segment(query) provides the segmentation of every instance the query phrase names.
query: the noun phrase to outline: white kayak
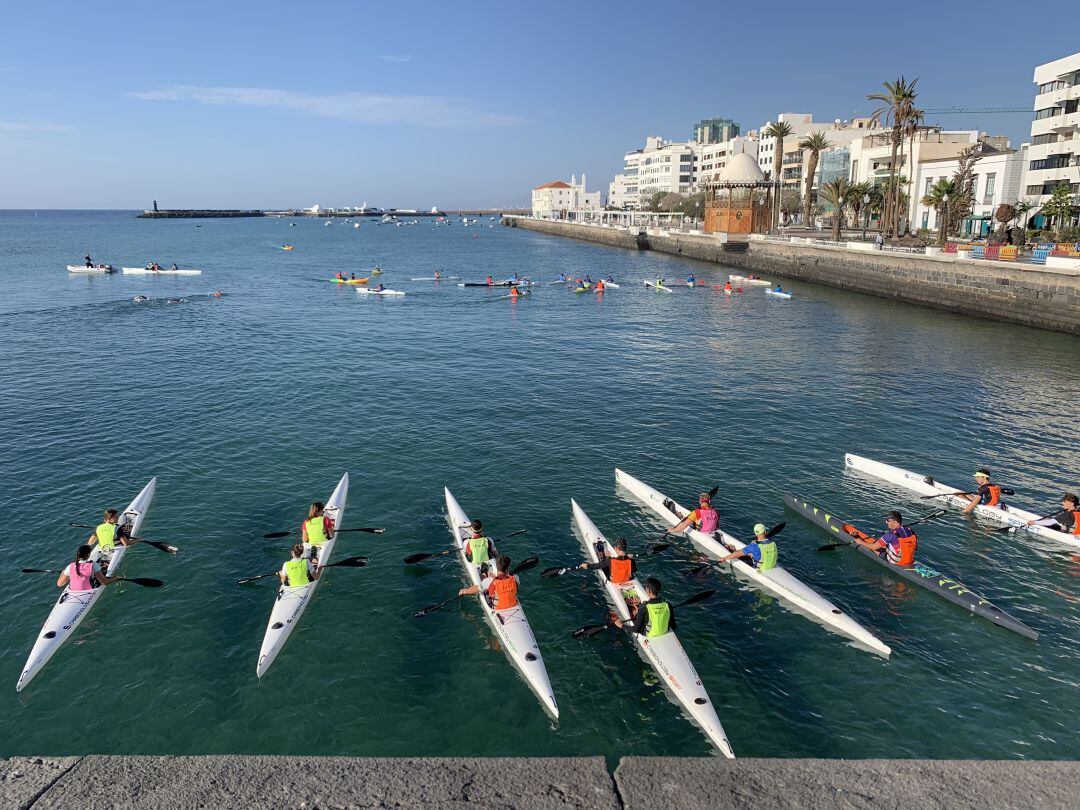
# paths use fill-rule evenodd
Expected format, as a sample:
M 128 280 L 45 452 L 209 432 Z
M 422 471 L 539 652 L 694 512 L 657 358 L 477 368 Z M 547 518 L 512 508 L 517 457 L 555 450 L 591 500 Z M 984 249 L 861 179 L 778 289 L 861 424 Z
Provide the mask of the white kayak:
M 647 281 L 645 281 L 644 284 L 646 288 L 647 288 L 665 291 L 670 293 L 672 290 L 666 286 L 660 285 Z
M 274 661 L 297 624 L 306 608 L 313 598 L 318 586 L 325 578 L 325 572 L 320 578 L 305 585 L 295 586 L 279 586 L 262 643 L 256 670 L 258 677 L 262 677 Z M 333 520 L 335 528 L 341 527 L 348 492 L 349 476 L 345 473 L 324 505 L 325 514 Z M 338 535 L 335 531 L 335 535 L 324 544 L 318 554 L 318 564 L 323 565 L 329 563 Z
M 485 593 L 479 592 L 477 597 L 488 623 L 498 638 L 505 654 L 540 700 L 546 711 L 557 719 L 559 712 L 543 659 L 520 600 L 517 606 L 504 610 L 494 611 Z M 448 525 L 455 542 L 456 554 L 464 569 L 471 585 L 480 585 L 479 567 L 471 563 L 464 552 L 466 538 L 469 534 L 469 519 L 448 488 L 444 488 Z
M 110 274 L 116 271 L 114 267 L 110 265 L 97 265 L 88 267 L 84 265 L 67 265 L 67 269 L 70 273 L 79 274 Z
M 849 453 L 845 455 L 845 467 L 888 482 L 922 496 L 963 491 L 940 483 L 930 477 Z M 1059 542 L 1080 549 L 1080 537 L 1041 525 L 1023 526 L 1028 521 L 1044 517 L 1006 503 L 1005 508 L 978 505 L 973 511 L 977 516 L 1000 526 L 1011 526 L 1042 538 Z M 969 502 L 965 497 L 944 496 L 923 501 L 929 506 L 942 504 L 961 509 L 966 508 Z
M 642 658 L 653 667 L 668 692 L 725 757 L 734 758 L 734 753 L 708 694 L 674 631 L 652 638 L 634 633 L 630 633 Z M 601 560 L 600 552 L 609 557 L 615 556 L 614 548 L 575 501 L 571 500 L 573 517 L 589 560 L 593 564 Z M 640 605 L 642 589 L 636 578 L 620 585 L 612 583 L 601 569 L 597 573 L 609 601 L 622 621 L 630 621 L 632 617 L 628 601 L 633 600 Z
M 772 296 L 776 298 L 785 299 L 792 299 L 792 294 L 785 292 L 779 292 L 775 290 L 771 289 L 767 289 L 765 294 Z
M 772 282 L 761 279 L 751 279 L 746 277 L 746 276 L 734 274 L 730 274 L 729 279 L 733 281 L 738 281 L 745 285 L 768 286 L 772 286 Z
M 604 284 L 605 288 L 619 289 L 620 285 L 616 282 L 604 280 Z
M 729 563 L 735 572 L 777 597 L 787 606 L 822 623 L 829 629 L 850 638 L 872 651 L 886 656 L 890 655 L 891 649 L 857 621 L 845 614 L 833 603 L 778 565 L 772 569 L 762 572 L 738 557 Z M 675 526 L 690 512 L 645 483 L 616 468 L 616 482 L 656 513 L 669 527 Z M 695 544 L 709 556 L 715 559 L 745 547 L 743 542 L 719 529 L 710 535 L 689 527 L 685 532 Z
M 355 290 L 358 294 L 365 295 L 392 296 L 404 296 L 406 292 L 389 289 L 377 290 L 359 287 Z
M 106 589 L 114 586 L 102 586 L 89 591 L 71 591 L 65 588 L 46 620 L 17 682 L 17 690 L 22 691 L 61 646 L 74 632 Z M 157 480 L 155 476 L 142 490 L 120 515 L 118 525 L 130 526 L 130 536 L 137 536 L 155 492 Z M 104 573 L 114 577 L 129 547 L 119 544 L 114 549 L 110 557 L 103 557 L 99 545 L 95 544 L 89 560 L 102 564 Z
M 454 280 L 460 279 L 460 276 L 442 276 L 438 278 L 432 277 L 416 277 L 409 279 L 412 281 L 431 281 Z
M 154 270 L 143 267 L 122 267 L 123 274 L 158 275 L 178 275 L 193 276 L 202 274 L 202 270 L 198 269 L 166 269 Z

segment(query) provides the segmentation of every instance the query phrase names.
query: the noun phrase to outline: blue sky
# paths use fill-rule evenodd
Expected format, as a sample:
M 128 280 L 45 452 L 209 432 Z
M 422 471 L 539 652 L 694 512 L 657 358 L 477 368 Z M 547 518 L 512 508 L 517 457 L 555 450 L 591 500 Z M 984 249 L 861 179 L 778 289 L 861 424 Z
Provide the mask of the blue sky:
M 0 14 L 5 46 L 0 51 L 0 208 L 144 208 L 155 198 L 164 207 L 260 207 L 361 204 L 404 207 L 510 206 L 526 204 L 530 187 L 585 170 L 591 188 L 603 187 L 621 166 L 621 155 L 652 134 L 685 140 L 699 118 L 724 114 L 750 129 L 784 111 L 809 112 L 825 122 L 871 111 L 865 95 L 897 75 L 918 76 L 921 107 L 1032 107 L 1034 65 L 1077 52 L 1075 25 L 1036 24 L 1018 3 L 913 2 L 886 7 L 871 3 L 687 3 L 590 2 L 531 4 L 503 2 L 218 2 L 210 3 L 5 3 Z M 1029 132 L 1030 114 L 931 116 L 931 122 L 1007 134 L 1017 143 Z

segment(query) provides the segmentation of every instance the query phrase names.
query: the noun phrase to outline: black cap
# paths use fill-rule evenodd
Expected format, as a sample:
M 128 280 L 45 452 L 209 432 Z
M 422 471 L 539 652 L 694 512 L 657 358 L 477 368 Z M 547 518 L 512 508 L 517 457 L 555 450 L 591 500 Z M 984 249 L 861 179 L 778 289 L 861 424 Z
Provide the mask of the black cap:
M 902 523 L 902 516 L 900 512 L 894 510 L 886 514 L 886 518 L 894 520 L 899 523 Z

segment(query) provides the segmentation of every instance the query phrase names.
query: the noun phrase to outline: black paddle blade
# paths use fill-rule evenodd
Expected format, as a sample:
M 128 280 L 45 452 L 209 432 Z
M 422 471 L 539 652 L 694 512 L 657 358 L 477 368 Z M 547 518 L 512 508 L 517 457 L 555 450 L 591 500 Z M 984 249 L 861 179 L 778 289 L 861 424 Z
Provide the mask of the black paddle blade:
M 712 597 L 717 592 L 716 589 L 710 589 L 696 594 L 678 605 L 679 607 L 683 607 L 701 602 Z
M 715 485 L 708 493 L 710 499 L 716 496 L 719 490 L 719 485 Z
M 507 539 L 527 533 L 529 529 L 521 529 L 504 536 L 500 538 L 500 542 Z
M 786 526 L 786 522 L 782 522 L 774 526 L 766 532 L 766 537 L 770 538 L 778 534 L 783 531 Z
M 555 566 L 544 570 L 540 573 L 541 578 L 550 579 L 560 576 L 573 569 L 563 567 L 559 567 Z
M 653 545 L 648 549 L 647 554 L 654 554 L 662 552 L 669 548 L 670 548 L 671 544 L 667 543 L 658 543 Z
M 844 546 L 849 545 L 848 543 L 839 543 L 835 544 L 830 544 L 819 547 L 817 549 L 818 552 L 824 552 L 831 551 Z
M 412 617 L 416 618 L 425 616 L 437 611 L 454 599 L 450 599 L 443 602 L 428 606 L 414 613 Z
M 285 537 L 290 535 L 294 533 L 293 531 L 281 531 L 277 532 L 273 532 L 262 535 L 264 539 L 272 539 Z
M 336 531 L 344 532 L 360 532 L 376 534 L 380 534 L 385 533 L 386 529 L 385 528 L 369 527 L 364 527 L 360 528 L 337 529 Z
M 164 582 L 158 579 L 137 577 L 135 578 L 127 578 L 119 577 L 120 581 L 130 582 L 144 587 L 159 588 L 163 586 Z
M 237 581 L 236 585 L 241 585 L 273 576 L 279 572 L 276 569 L 275 571 L 250 577 L 243 578 Z
M 606 624 L 602 625 L 591 625 L 580 628 L 572 632 L 572 638 L 590 637 L 606 629 L 609 625 Z
M 174 554 L 178 552 L 178 547 L 165 542 L 145 540 L 141 540 L 139 541 L 167 553 Z
M 516 574 L 523 571 L 528 570 L 536 566 L 539 562 L 539 557 L 535 556 L 533 557 L 529 557 L 518 564 L 511 570 L 510 574 Z
M 28 568 L 22 568 L 20 573 L 59 573 L 59 571 L 55 570 L 46 569 Z
M 410 555 L 404 558 L 404 564 L 414 564 L 438 555 L 431 553 L 419 553 Z
M 333 567 L 337 566 L 346 567 L 365 567 L 368 563 L 368 558 L 363 556 L 358 556 L 356 557 L 346 558 L 337 562 L 331 563 L 324 567 Z
M 97 527 L 86 524 L 76 523 L 72 522 L 73 523 L 69 523 L 69 526 L 79 528 L 84 528 L 93 529 Z

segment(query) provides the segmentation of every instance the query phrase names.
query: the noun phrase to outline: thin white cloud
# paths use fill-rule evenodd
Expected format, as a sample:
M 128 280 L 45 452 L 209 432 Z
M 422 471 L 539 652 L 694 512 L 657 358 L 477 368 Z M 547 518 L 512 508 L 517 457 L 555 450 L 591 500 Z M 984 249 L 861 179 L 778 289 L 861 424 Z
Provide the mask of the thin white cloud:
M 33 122 L 19 122 L 0 120 L 0 132 L 58 132 L 69 131 L 75 128 L 71 126 L 47 123 Z
M 402 54 L 398 55 L 392 54 L 379 55 L 379 59 L 386 62 L 393 63 L 407 63 L 412 61 L 413 56 L 408 54 Z
M 517 116 L 482 110 L 474 101 L 462 98 L 412 95 L 386 95 L 357 92 L 323 95 L 316 95 L 278 89 L 239 87 L 206 87 L 180 85 L 165 89 L 131 93 L 134 98 L 151 101 L 195 102 L 214 106 L 244 106 L 287 110 L 363 124 L 412 124 L 425 127 L 459 129 L 480 129 L 490 127 L 513 126 L 523 122 Z

